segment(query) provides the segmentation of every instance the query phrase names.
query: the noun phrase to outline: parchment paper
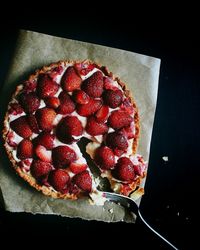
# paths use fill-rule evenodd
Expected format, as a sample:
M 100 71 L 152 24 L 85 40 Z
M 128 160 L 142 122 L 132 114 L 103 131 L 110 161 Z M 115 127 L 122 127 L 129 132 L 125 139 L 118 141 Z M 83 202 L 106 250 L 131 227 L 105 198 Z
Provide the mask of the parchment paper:
M 150 144 L 157 98 L 158 83 L 160 63 L 160 59 L 155 58 L 135 53 L 93 44 L 56 37 L 29 31 L 21 30 L 19 36 L 15 52 L 11 64 L 5 84 L 1 92 L 1 126 L 2 124 L 2 116 L 4 115 L 9 99 L 15 88 L 21 81 L 26 79 L 28 75 L 44 65 L 64 59 L 70 59 L 79 60 L 90 59 L 100 64 L 108 66 L 109 70 L 121 78 L 121 80 L 127 83 L 129 88 L 132 92 L 138 106 L 141 123 L 141 129 L 138 153 L 142 154 L 147 161 L 149 157 Z M 55 214 L 70 217 L 78 217 L 89 220 L 99 220 L 109 222 L 123 221 L 130 222 L 134 222 L 135 218 L 124 209 L 118 205 L 107 202 L 104 206 L 94 206 L 90 205 L 87 199 L 75 201 L 49 198 L 35 190 L 18 177 L 12 169 L 1 142 L 0 173 L 0 188 L 2 193 L 5 209 L 12 212 L 25 212 L 49 214 Z

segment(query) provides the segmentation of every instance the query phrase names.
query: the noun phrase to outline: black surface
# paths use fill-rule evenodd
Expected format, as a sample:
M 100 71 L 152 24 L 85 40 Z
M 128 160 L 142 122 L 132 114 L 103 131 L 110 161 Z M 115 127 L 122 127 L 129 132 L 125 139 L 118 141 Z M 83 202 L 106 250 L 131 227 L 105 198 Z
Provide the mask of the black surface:
M 110 20 L 107 13 L 103 13 L 105 19 L 98 22 L 94 15 L 91 19 L 73 19 L 68 17 L 69 12 L 63 13 L 58 20 L 58 15 L 50 19 L 41 12 L 36 15 L 22 13 L 16 18 L 1 20 L 0 61 L 0 81 L 2 85 L 15 45 L 18 29 L 22 28 L 59 36 L 110 46 L 161 58 L 161 67 L 157 107 L 152 140 L 148 176 L 145 188 L 146 192 L 141 204 L 141 210 L 145 218 L 161 233 L 181 249 L 197 249 L 197 233 L 199 202 L 199 162 L 200 120 L 199 115 L 200 108 L 199 41 L 194 31 L 184 25 L 180 28 L 179 24 L 172 29 L 166 25 L 162 28 L 156 27 L 147 22 L 144 29 L 138 27 L 137 23 L 131 24 L 128 16 L 124 19 L 118 15 L 115 21 Z M 78 219 L 71 219 L 54 216 L 31 215 L 22 213 L 18 214 L 10 213 L 0 209 L 0 231 L 13 235 L 17 233 L 25 235 L 36 230 L 40 233 L 44 231 L 52 236 L 52 230 L 57 235 L 67 237 L 76 236 L 79 240 L 89 235 L 102 234 L 102 239 L 97 243 L 101 246 L 105 240 L 110 246 L 114 237 L 116 246 L 119 241 L 128 241 L 139 242 L 143 249 L 169 249 L 157 239 L 144 227 L 138 222 L 134 225 L 122 223 L 109 224 L 95 221 L 89 222 Z M 169 157 L 169 162 L 164 162 L 161 158 L 165 155 Z M 110 236 L 112 240 L 108 243 Z

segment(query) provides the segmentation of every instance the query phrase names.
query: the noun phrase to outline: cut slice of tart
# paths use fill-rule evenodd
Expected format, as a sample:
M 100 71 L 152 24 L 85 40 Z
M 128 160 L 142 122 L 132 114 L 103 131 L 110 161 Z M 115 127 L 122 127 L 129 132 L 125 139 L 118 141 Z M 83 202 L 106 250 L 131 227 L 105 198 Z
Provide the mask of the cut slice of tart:
M 54 198 L 75 199 L 84 196 L 96 197 L 97 192 L 97 185 L 84 157 L 77 143 L 82 137 L 91 140 L 87 147 L 87 151 L 100 170 L 103 176 L 109 179 L 113 191 L 128 195 L 137 190 L 146 172 L 146 165 L 141 156 L 136 154 L 139 134 L 139 120 L 137 107 L 126 86 L 105 67 L 87 60 L 85 61 L 62 61 L 46 66 L 32 74 L 27 81 L 17 86 L 16 90 L 8 106 L 8 110 L 5 117 L 3 134 L 6 150 L 16 172 L 33 187 Z

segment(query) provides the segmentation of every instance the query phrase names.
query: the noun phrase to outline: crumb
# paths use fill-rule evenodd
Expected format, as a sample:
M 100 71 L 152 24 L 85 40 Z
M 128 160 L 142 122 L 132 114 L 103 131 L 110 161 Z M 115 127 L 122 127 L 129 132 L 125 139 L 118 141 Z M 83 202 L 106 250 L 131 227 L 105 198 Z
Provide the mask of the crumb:
M 163 161 L 167 162 L 169 160 L 168 157 L 169 156 L 164 156 L 162 157 Z
M 113 208 L 112 208 L 107 211 L 112 214 L 113 212 Z

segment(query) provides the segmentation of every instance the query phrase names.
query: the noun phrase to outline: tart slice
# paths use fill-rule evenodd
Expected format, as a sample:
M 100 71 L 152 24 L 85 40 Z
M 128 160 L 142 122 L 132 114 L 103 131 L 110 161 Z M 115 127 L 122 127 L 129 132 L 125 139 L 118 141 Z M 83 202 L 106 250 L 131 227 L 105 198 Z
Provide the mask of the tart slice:
M 126 195 L 130 194 L 139 189 L 140 183 L 146 172 L 146 164 L 141 156 L 136 154 L 139 132 L 139 120 L 137 107 L 125 85 L 106 68 L 90 61 L 62 61 L 46 66 L 32 74 L 27 81 L 17 86 L 16 90 L 8 106 L 8 110 L 5 117 L 3 135 L 5 142 L 5 147 L 12 165 L 18 174 L 32 186 L 45 194 L 55 198 L 74 199 L 84 196 L 91 196 L 95 200 L 94 195 L 98 194 L 97 185 L 84 157 L 77 143 L 81 143 L 81 138 L 86 138 L 91 141 L 85 149 L 100 170 L 102 176 L 109 179 L 113 191 Z

